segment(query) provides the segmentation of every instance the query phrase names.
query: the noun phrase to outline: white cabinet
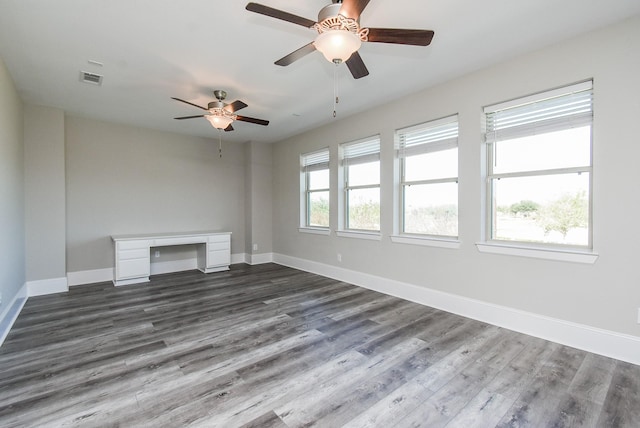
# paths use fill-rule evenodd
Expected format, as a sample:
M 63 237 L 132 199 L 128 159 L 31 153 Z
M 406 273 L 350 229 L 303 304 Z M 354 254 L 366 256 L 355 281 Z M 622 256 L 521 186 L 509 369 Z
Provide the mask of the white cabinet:
M 121 282 L 132 283 L 131 278 L 136 282 L 141 282 L 134 279 L 143 278 L 146 278 L 147 282 L 150 274 L 150 251 L 149 240 L 133 240 L 115 241 L 115 267 L 114 278 Z
M 149 281 L 150 269 L 150 252 L 152 247 L 197 244 L 197 265 L 198 269 L 205 273 L 217 272 L 229 269 L 231 254 L 230 236 L 232 232 L 209 232 L 175 233 L 112 236 L 115 248 L 114 284 L 118 286 Z
M 206 273 L 214 272 L 223 270 L 227 270 L 230 263 L 230 234 L 220 234 L 209 236 L 205 247 L 199 247 L 198 254 L 198 268 L 202 271 Z

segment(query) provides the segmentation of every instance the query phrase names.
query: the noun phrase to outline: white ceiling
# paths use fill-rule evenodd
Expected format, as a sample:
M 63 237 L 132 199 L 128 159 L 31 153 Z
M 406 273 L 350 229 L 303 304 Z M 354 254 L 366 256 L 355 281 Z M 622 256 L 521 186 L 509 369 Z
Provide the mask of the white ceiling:
M 340 118 L 509 58 L 624 19 L 640 13 L 640 0 L 371 0 L 361 16 L 362 27 L 414 28 L 435 30 L 435 36 L 429 48 L 365 42 L 359 51 L 371 74 L 355 81 L 344 64 L 336 68 L 317 51 L 284 68 L 272 62 L 313 40 L 315 31 L 245 10 L 246 0 L 0 0 L 0 53 L 24 102 L 60 108 L 71 114 L 183 134 L 217 138 L 217 132 L 202 118 L 179 121 L 172 117 L 201 114 L 201 110 L 170 99 L 175 96 L 203 106 L 213 99 L 212 89 L 225 89 L 228 102 L 239 99 L 250 105 L 239 114 L 271 121 L 268 127 L 242 122 L 234 123 L 235 131 L 224 133 L 223 139 L 232 142 L 275 142 L 332 121 L 335 70 L 339 95 L 338 116 Z M 316 21 L 318 11 L 331 0 L 259 0 L 262 4 Z M 80 70 L 104 75 L 102 87 L 79 82 Z M 89 61 L 101 62 L 103 66 L 93 65 Z

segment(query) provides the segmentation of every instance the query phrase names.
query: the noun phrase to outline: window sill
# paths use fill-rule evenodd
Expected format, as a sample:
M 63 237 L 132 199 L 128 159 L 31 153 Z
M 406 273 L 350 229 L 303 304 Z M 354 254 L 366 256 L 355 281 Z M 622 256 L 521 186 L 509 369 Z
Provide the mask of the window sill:
M 391 236 L 391 242 L 398 243 L 414 245 L 435 247 L 453 249 L 460 249 L 460 241 L 456 239 L 451 239 L 437 238 L 429 236 L 422 237 L 422 236 L 394 235 Z
M 336 231 L 336 235 L 339 237 L 351 238 L 371 240 L 375 240 L 380 241 L 381 239 L 381 234 L 377 232 L 351 231 Z
M 331 230 L 327 228 L 319 228 L 305 227 L 301 227 L 297 230 L 302 233 L 330 236 Z
M 522 245 L 483 242 L 475 244 L 480 252 L 486 253 L 517 256 L 550 260 L 571 262 L 587 264 L 594 264 L 597 260 L 599 256 L 597 253 L 585 251 L 529 247 Z

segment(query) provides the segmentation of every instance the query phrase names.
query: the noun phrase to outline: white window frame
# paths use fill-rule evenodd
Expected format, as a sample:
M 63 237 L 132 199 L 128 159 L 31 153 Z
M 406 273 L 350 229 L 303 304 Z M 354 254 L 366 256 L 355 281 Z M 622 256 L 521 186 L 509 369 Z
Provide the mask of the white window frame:
M 340 167 L 340 180 L 342 197 L 340 203 L 340 209 L 341 213 L 339 226 L 337 234 L 343 237 L 356 237 L 366 239 L 376 239 L 380 234 L 380 230 L 368 229 L 358 229 L 349 227 L 349 192 L 353 190 L 370 189 L 377 189 L 380 193 L 381 181 L 381 176 L 377 184 L 357 185 L 353 186 L 349 184 L 349 165 L 354 165 L 376 161 L 380 162 L 381 139 L 379 135 L 372 136 L 349 142 L 343 143 L 339 146 Z
M 309 189 L 310 179 L 310 171 L 330 170 L 330 152 L 328 147 L 317 151 L 301 154 L 300 159 L 300 186 L 301 190 L 300 217 L 300 226 L 299 230 L 303 232 L 323 234 L 329 234 L 330 226 L 324 226 L 310 225 L 310 200 L 312 193 L 321 192 L 327 192 L 331 195 L 330 188 L 314 189 Z M 329 200 L 332 198 L 329 195 Z
M 459 183 L 459 175 L 432 179 L 407 181 L 406 174 L 405 159 L 411 156 L 458 148 L 458 133 L 459 125 L 458 114 L 445 117 L 409 127 L 396 130 L 395 135 L 396 144 L 397 178 L 396 187 L 398 208 L 396 221 L 397 233 L 392 236 L 392 242 L 421 245 L 427 245 L 448 248 L 459 248 L 458 236 L 405 232 L 405 189 L 413 185 L 424 185 L 444 183 Z M 414 135 L 413 141 L 406 140 L 407 135 Z M 456 195 L 459 202 L 459 190 Z M 459 232 L 459 222 L 457 228 Z
M 529 257 L 588 263 L 594 263 L 598 256 L 593 251 L 592 207 L 593 203 L 593 106 L 592 100 L 593 90 L 593 80 L 583 82 L 509 101 L 484 107 L 485 124 L 484 141 L 486 148 L 486 198 L 485 202 L 486 220 L 484 227 L 484 241 L 477 244 L 479 251 L 501 254 L 511 254 Z M 549 176 L 573 173 L 589 173 L 588 230 L 588 244 L 581 245 L 504 240 L 494 238 L 494 226 L 496 209 L 493 202 L 493 183 L 502 178 Z M 591 128 L 589 165 L 572 167 L 499 173 L 493 171 L 496 142 L 535 134 L 569 129 L 588 124 Z M 566 112 L 559 113 L 553 109 L 554 100 L 561 100 L 572 96 L 576 98 L 575 107 Z M 534 106 L 537 111 L 551 107 L 551 113 L 546 117 L 534 118 L 526 113 L 514 117 L 513 113 L 522 113 L 527 106 Z

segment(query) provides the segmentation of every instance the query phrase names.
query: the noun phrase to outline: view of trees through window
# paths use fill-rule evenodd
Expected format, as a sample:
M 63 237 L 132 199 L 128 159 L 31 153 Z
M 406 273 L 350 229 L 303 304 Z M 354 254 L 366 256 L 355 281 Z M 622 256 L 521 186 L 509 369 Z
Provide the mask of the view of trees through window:
M 329 207 L 329 196 L 328 192 L 324 192 L 320 193 L 313 193 L 309 205 L 309 226 L 320 227 L 329 227 L 330 214 Z
M 485 107 L 486 183 L 486 239 L 491 240 L 591 247 L 592 120 L 592 81 L 587 81 L 569 86 Z M 396 184 L 394 189 L 399 204 L 394 222 L 399 233 L 456 239 L 458 235 L 458 115 L 453 115 L 396 131 Z M 381 228 L 381 180 L 380 139 L 378 135 L 340 145 L 339 226 L 342 230 L 369 231 L 379 232 Z M 330 228 L 330 185 L 329 150 L 302 155 L 305 218 L 301 217 L 306 226 Z
M 457 191 L 457 183 L 442 183 L 404 186 L 404 217 L 403 224 L 405 233 L 418 234 L 438 235 L 454 237 L 458 235 L 458 214 Z
M 587 245 L 588 241 L 589 213 L 589 201 L 586 188 L 557 194 L 554 199 L 538 202 L 527 198 L 511 204 L 496 205 L 495 235 L 497 239 L 572 245 Z
M 427 235 L 451 238 L 458 237 L 458 149 L 457 145 L 458 129 L 457 115 L 397 131 L 397 138 L 399 142 L 400 177 L 399 188 L 401 199 L 401 210 L 400 227 L 401 233 Z
M 329 187 L 329 169 L 321 169 L 319 170 L 309 171 L 307 174 L 308 185 L 307 199 L 308 213 L 308 225 L 315 227 L 329 227 L 329 198 L 330 194 Z
M 380 179 L 380 161 L 375 161 L 352 165 L 348 165 L 346 173 L 348 181 L 346 207 L 347 212 L 347 229 L 380 231 L 380 191 L 379 187 Z
M 515 228 L 515 224 L 520 223 L 517 227 L 520 231 L 519 235 L 523 235 L 522 231 L 530 229 L 532 240 L 543 241 L 543 234 L 547 241 L 562 243 L 581 243 L 585 241 L 587 229 L 589 225 L 589 203 L 585 191 L 581 191 L 574 194 L 566 193 L 558 198 L 544 205 L 528 200 L 517 202 L 508 206 L 501 206 L 497 207 L 500 218 L 499 222 L 505 224 L 511 224 L 511 229 Z M 509 226 L 504 226 L 498 231 L 504 234 L 503 239 L 509 239 Z
M 531 135 L 515 138 L 504 139 L 493 143 L 491 178 L 492 210 L 492 239 L 578 246 L 588 246 L 590 242 L 589 235 L 591 144 L 591 125 L 546 132 L 535 132 Z

